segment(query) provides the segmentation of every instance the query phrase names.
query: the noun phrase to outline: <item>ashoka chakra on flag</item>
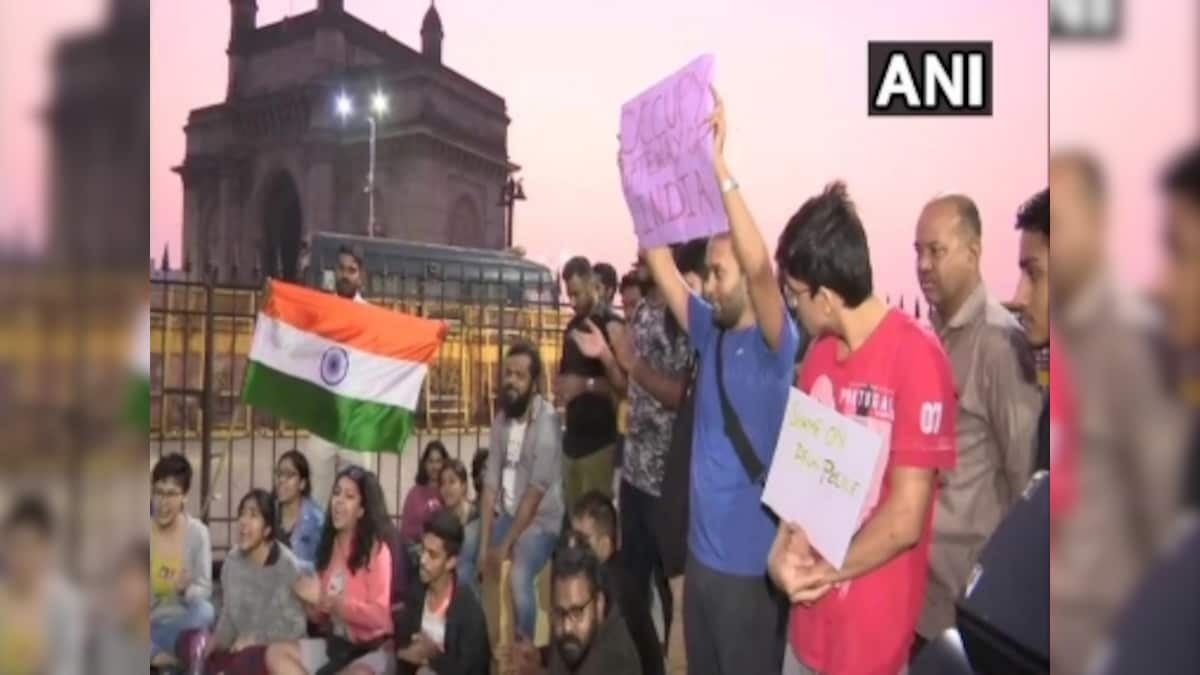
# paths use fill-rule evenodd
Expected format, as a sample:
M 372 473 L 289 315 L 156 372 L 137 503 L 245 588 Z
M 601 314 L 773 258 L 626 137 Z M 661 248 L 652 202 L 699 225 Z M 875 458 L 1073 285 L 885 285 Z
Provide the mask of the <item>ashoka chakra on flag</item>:
M 424 319 L 271 279 L 266 302 L 258 315 L 243 391 L 243 401 L 287 420 L 339 446 L 364 451 L 400 451 L 409 434 L 426 374 L 445 337 L 446 327 L 442 322 Z

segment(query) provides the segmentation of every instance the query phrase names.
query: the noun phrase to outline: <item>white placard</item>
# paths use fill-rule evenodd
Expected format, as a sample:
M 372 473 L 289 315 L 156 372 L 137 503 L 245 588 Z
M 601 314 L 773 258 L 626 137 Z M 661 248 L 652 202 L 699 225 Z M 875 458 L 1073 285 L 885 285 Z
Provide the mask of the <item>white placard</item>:
M 790 392 L 783 422 L 763 495 L 763 502 L 782 519 L 802 526 L 811 544 L 822 557 L 837 569 L 841 569 L 852 537 L 859 527 L 883 446 L 883 439 L 863 425 L 842 415 L 793 387 Z

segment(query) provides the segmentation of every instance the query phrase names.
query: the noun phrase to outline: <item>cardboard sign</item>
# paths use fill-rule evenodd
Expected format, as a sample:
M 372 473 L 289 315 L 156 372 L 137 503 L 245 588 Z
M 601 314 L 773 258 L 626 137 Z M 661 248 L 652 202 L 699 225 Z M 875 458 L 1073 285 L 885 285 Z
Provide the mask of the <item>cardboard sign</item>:
M 763 495 L 763 502 L 782 519 L 802 526 L 812 545 L 822 557 L 837 569 L 841 569 L 851 540 L 860 525 L 875 473 L 882 468 L 879 463 L 884 439 L 858 422 L 843 416 L 797 389 L 791 388 L 784 419 Z
M 620 124 L 622 181 L 624 195 L 634 221 L 635 232 L 642 247 L 652 248 L 727 232 L 729 228 L 713 166 L 713 138 L 707 122 L 715 107 L 711 89 L 715 60 L 714 55 L 704 55 L 622 106 Z

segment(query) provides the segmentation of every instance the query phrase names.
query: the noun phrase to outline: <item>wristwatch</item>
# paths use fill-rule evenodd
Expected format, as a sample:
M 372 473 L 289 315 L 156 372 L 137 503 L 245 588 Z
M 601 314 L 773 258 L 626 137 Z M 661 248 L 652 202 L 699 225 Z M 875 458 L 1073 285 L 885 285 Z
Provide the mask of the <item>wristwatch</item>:
M 728 177 L 721 181 L 720 188 L 722 194 L 726 194 L 734 190 L 738 189 L 739 185 L 733 177 Z

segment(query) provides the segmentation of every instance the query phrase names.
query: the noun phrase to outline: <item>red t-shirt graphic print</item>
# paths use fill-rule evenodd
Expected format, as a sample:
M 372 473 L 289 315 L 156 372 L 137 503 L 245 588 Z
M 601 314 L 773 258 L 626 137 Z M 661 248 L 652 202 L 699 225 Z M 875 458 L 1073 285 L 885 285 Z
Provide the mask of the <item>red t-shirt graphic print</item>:
M 860 349 L 839 360 L 839 340 L 828 336 L 815 343 L 803 366 L 798 387 L 822 403 L 867 426 L 883 438 L 883 447 L 860 522 L 867 522 L 889 495 L 888 481 L 893 468 L 900 466 L 947 470 L 955 466 L 956 393 L 950 363 L 937 337 L 903 313 L 891 310 Z M 806 666 L 829 675 L 893 675 L 904 668 L 924 598 L 935 496 L 926 515 L 926 526 L 917 546 L 871 572 L 830 591 L 813 608 L 792 607 L 789 644 Z

